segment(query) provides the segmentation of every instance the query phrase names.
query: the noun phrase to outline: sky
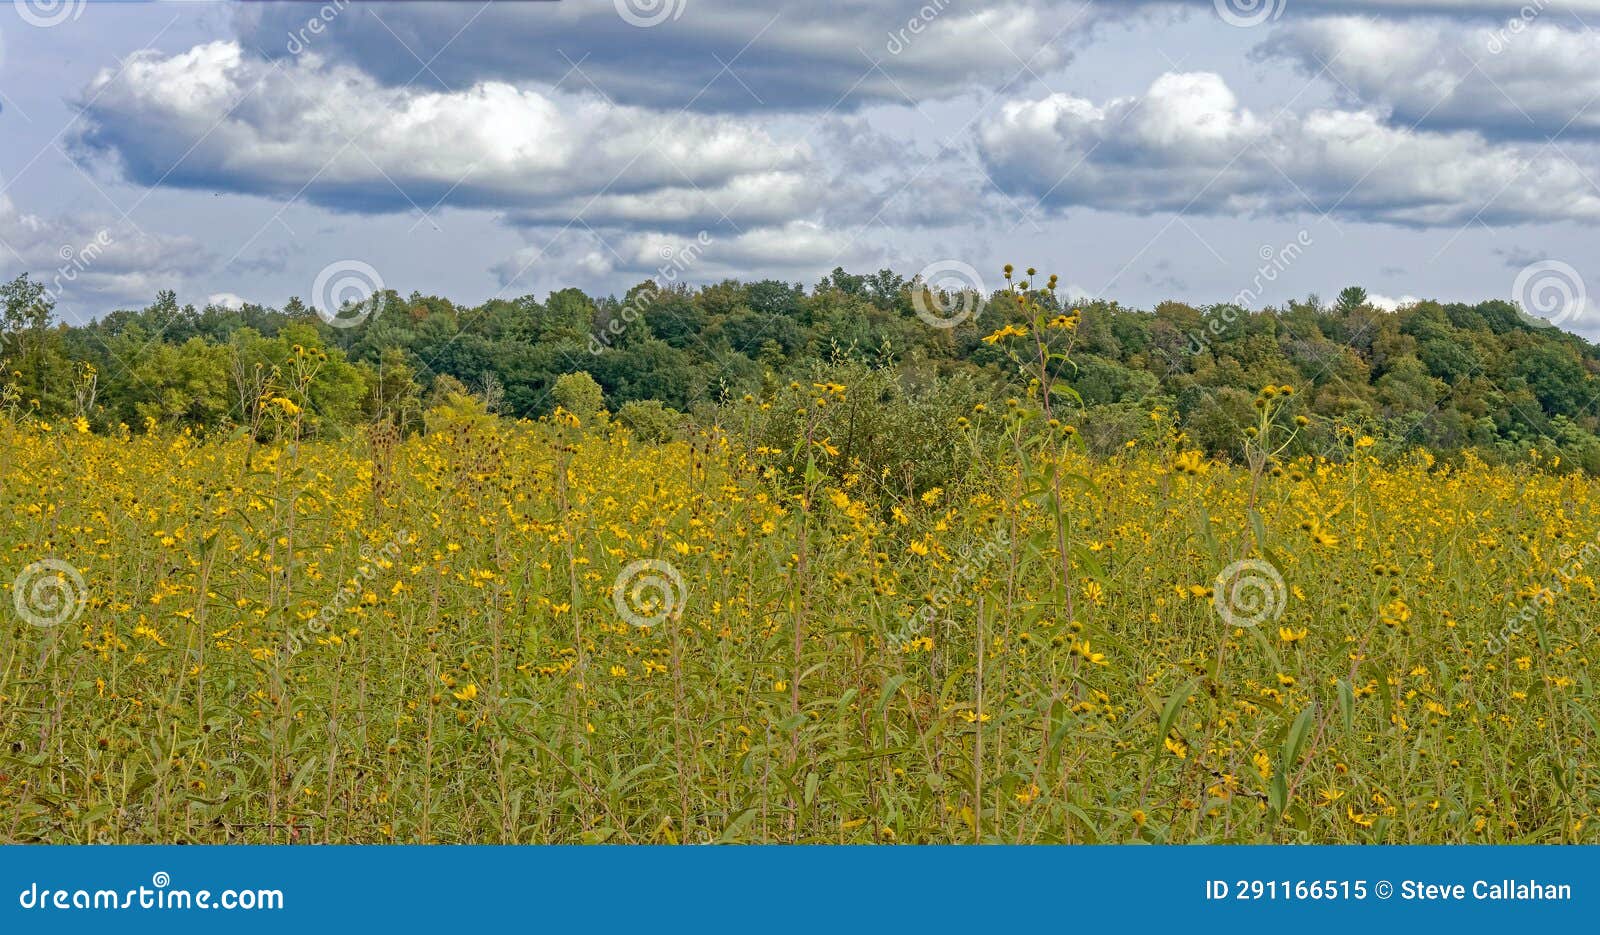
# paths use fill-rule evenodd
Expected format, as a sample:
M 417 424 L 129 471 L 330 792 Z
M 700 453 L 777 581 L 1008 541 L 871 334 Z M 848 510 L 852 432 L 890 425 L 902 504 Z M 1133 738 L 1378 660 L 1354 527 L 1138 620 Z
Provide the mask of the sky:
M 554 0 L 550 2 L 109 2 L 17 0 L 0 7 L 0 276 L 28 272 L 49 285 L 62 318 L 73 323 L 150 303 L 162 288 L 195 305 L 282 304 L 292 295 L 325 310 L 377 288 L 441 295 L 467 305 L 572 287 L 618 296 L 647 278 L 700 282 L 773 278 L 810 285 L 834 268 L 924 275 L 939 285 L 999 288 L 1004 263 L 1056 273 L 1070 294 L 1147 309 L 1165 300 L 1262 308 L 1360 285 L 1380 304 L 1508 299 L 1568 330 L 1600 340 L 1600 242 L 1600 35 L 1600 0 L 997 0 Z

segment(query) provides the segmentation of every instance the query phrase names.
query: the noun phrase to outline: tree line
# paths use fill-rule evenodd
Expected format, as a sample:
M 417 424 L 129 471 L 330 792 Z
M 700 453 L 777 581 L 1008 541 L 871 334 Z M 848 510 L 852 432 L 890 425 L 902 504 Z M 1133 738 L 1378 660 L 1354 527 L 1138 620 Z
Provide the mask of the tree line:
M 468 306 L 438 296 L 384 291 L 329 322 L 297 298 L 278 308 L 180 305 L 169 290 L 142 309 L 118 310 L 81 326 L 59 322 L 50 290 L 25 274 L 0 287 L 0 406 L 11 420 L 70 421 L 87 431 L 230 430 L 260 424 L 262 404 L 277 395 L 304 409 L 309 431 L 334 438 L 381 419 L 409 432 L 423 430 L 427 408 L 464 393 L 507 418 L 538 418 L 558 406 L 605 410 L 637 432 L 662 439 L 690 424 L 724 423 L 752 400 L 770 428 L 783 418 L 776 401 L 816 381 L 860 386 L 884 437 L 861 440 L 861 450 L 904 443 L 908 424 L 944 445 L 943 426 L 1028 391 L 1029 380 L 988 337 L 1008 324 L 1027 326 L 1007 296 L 929 296 L 921 283 L 884 270 L 863 276 L 837 269 L 810 288 L 775 280 L 638 286 L 623 296 L 595 297 L 573 288 Z M 1539 459 L 1548 467 L 1600 472 L 1600 347 L 1529 318 L 1510 302 L 1446 303 L 1426 301 L 1391 312 L 1374 307 L 1353 287 L 1328 304 L 1314 296 L 1258 311 L 1167 302 L 1145 311 L 1106 301 L 1075 302 L 1077 345 L 1057 378 L 1072 393 L 1084 443 L 1106 452 L 1177 431 L 1184 446 L 1219 456 L 1234 456 L 1260 387 L 1293 384 L 1307 424 L 1291 453 L 1333 453 L 1354 432 L 1396 452 L 1422 446 L 1446 458 L 1471 450 L 1492 461 Z M 932 301 L 964 313 L 945 320 L 918 314 Z

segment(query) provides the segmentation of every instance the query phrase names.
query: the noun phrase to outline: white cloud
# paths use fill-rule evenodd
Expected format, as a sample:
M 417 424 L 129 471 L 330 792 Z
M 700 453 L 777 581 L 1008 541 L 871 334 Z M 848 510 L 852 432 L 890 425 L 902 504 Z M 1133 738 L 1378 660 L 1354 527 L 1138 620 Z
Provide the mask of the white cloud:
M 207 304 L 235 311 L 242 309 L 246 303 L 245 299 L 235 293 L 225 292 L 210 295 L 207 299 Z
M 1288 21 L 1263 47 L 1262 52 L 1290 59 L 1310 75 L 1326 69 L 1339 87 L 1392 111 L 1392 122 L 1439 129 L 1477 129 L 1490 136 L 1544 139 L 1551 135 L 1579 136 L 1600 133 L 1600 35 L 1586 29 L 1565 29 L 1551 16 L 1514 29 L 1503 25 L 1463 23 L 1436 19 L 1403 21 L 1349 16 Z
M 1422 300 L 1418 296 L 1406 295 L 1398 298 L 1377 294 L 1368 293 L 1367 304 L 1384 311 L 1393 312 L 1400 308 L 1416 304 Z
M 1219 76 L 1207 73 L 1168 73 L 1157 79 L 1143 96 L 1114 99 L 1103 104 L 1063 94 L 1009 103 L 979 127 L 980 150 L 1000 185 L 1056 207 L 1083 206 L 1138 213 L 1185 211 L 1201 214 L 1285 215 L 1310 212 L 1417 227 L 1453 227 L 1470 223 L 1505 224 L 1559 220 L 1600 222 L 1600 194 L 1581 170 L 1558 154 L 1531 146 L 1492 145 L 1477 134 L 1420 132 L 1389 126 L 1379 112 L 1322 109 L 1269 121 L 1244 108 Z
M 0 193 L 0 267 L 8 276 L 23 273 L 44 284 L 63 316 L 76 320 L 82 317 L 78 304 L 149 300 L 155 293 L 209 267 L 214 259 L 194 239 L 142 232 L 127 221 L 91 215 L 51 217 L 22 212 L 5 193 Z
M 213 42 L 170 57 L 147 51 L 130 56 L 121 71 L 103 70 L 85 92 L 80 146 L 117 155 L 128 177 L 140 183 L 285 197 L 296 196 L 336 210 L 375 212 L 430 209 L 437 203 L 502 210 L 517 222 L 566 224 L 581 215 L 592 223 L 652 223 L 684 228 L 769 222 L 805 211 L 818 168 L 806 147 L 782 144 L 753 122 L 694 114 L 670 115 L 615 105 L 597 97 L 486 82 L 453 93 L 387 88 L 353 67 L 326 64 L 310 53 L 276 67 L 246 52 L 236 42 Z
M 1600 13 L 1600 0 L 1220 0 L 1247 21 L 1254 22 L 1258 17 L 1268 22 L 1284 23 L 1308 14 L 1345 13 L 1373 13 L 1397 18 L 1416 16 L 1443 16 L 1485 22 L 1514 18 L 1535 20 L 1545 16 Z M 1194 10 L 1205 8 L 1215 15 L 1219 0 L 1135 0 L 1144 5 L 1187 7 Z
M 609 0 L 556 3 L 494 3 L 465 16 L 459 6 L 435 3 L 354 3 L 310 34 L 303 31 L 319 8 L 298 4 L 243 4 L 236 17 L 241 36 L 249 46 L 286 58 L 300 47 L 361 66 L 386 84 L 461 87 L 485 81 L 563 83 L 565 87 L 596 87 L 621 103 L 701 111 L 826 110 L 959 94 L 1009 81 L 1031 69 L 1041 74 L 1061 66 L 1094 22 L 1117 15 L 1114 9 L 1080 0 L 1014 0 L 982 5 L 946 0 L 901 4 L 870 0 L 665 0 L 626 3 L 640 15 L 659 14 L 663 20 L 645 30 L 630 23 Z
M 877 252 L 817 223 L 799 220 L 780 225 L 753 229 L 728 236 L 706 232 L 690 235 L 661 232 L 624 233 L 605 236 L 586 231 L 558 231 L 521 249 L 490 268 L 503 288 L 526 288 L 533 284 L 566 280 L 600 281 L 614 278 L 613 274 L 667 281 L 710 281 L 727 277 L 750 278 L 753 270 L 778 275 L 811 276 L 847 259 L 864 261 L 877 257 Z

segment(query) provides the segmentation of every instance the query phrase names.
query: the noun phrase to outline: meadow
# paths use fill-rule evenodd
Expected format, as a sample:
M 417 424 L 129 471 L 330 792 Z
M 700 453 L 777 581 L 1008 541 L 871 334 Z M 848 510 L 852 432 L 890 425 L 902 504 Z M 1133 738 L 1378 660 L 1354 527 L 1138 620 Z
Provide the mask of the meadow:
M 1341 452 L 1280 461 L 1275 440 L 1295 430 L 1293 387 L 1264 387 L 1239 465 L 1202 457 L 1178 432 L 1096 456 L 1037 393 L 960 419 L 972 468 L 959 481 L 906 495 L 883 477 L 855 472 L 813 416 L 850 399 L 848 385 L 798 386 L 794 444 L 775 448 L 746 429 L 770 399 L 732 405 L 722 423 L 667 442 L 644 442 L 599 414 L 510 422 L 461 401 L 414 436 L 376 429 L 346 440 L 301 438 L 302 407 L 273 396 L 255 433 L 89 432 L 85 424 L 0 421 L 0 547 L 6 591 L 0 637 L 0 841 L 373 843 L 1050 842 L 1552 843 L 1600 841 L 1594 684 L 1587 655 L 1599 617 L 1596 481 L 1538 465 L 1439 464 L 1423 452 L 1381 459 L 1353 432 Z

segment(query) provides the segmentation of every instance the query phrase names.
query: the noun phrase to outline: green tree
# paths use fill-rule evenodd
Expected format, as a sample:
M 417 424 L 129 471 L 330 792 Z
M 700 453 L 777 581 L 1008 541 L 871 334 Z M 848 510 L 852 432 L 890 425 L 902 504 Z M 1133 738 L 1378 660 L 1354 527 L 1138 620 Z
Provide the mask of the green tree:
M 604 404 L 604 395 L 600 386 L 587 371 L 580 371 L 563 375 L 556 380 L 552 396 L 557 404 L 587 423 L 600 413 Z

